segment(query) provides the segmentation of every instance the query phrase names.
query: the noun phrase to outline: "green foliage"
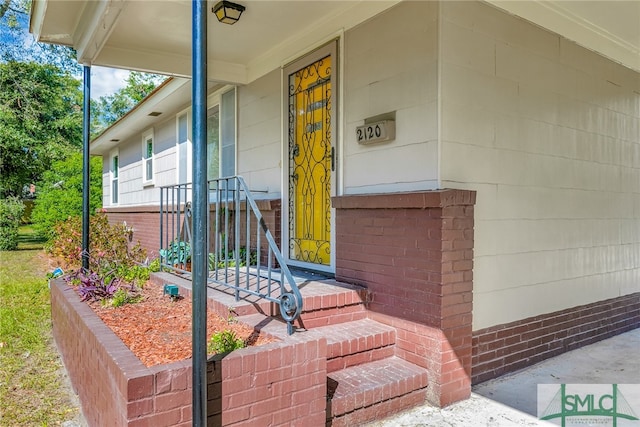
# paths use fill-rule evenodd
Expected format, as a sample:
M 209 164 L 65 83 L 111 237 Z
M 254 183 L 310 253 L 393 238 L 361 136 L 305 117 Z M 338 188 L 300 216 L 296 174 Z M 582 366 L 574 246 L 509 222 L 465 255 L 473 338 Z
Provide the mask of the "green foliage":
M 5 61 L 13 60 L 23 62 L 33 61 L 42 64 L 51 64 L 71 73 L 78 73 L 81 67 L 76 60 L 76 53 L 72 48 L 53 44 L 36 42 L 29 32 L 29 16 L 32 0 L 0 0 L 0 41 L 0 60 Z
M 142 298 L 142 296 L 134 291 L 123 289 L 125 288 L 119 288 L 114 294 L 112 298 L 108 300 L 103 300 L 103 305 L 109 305 L 115 308 L 122 306 L 126 304 L 131 304 L 139 302 Z
M 133 108 L 155 89 L 155 88 L 165 78 L 157 75 L 133 71 L 126 80 L 126 86 L 120 89 L 111 95 L 101 97 L 97 102 L 93 102 L 91 107 L 92 119 L 92 135 L 96 136 Z
M 79 82 L 69 74 L 52 65 L 43 65 L 32 62 L 23 63 L 10 61 L 0 64 L 0 151 L 0 196 L 20 195 L 24 185 L 39 181 L 44 171 L 50 170 L 54 161 L 63 159 L 82 146 L 82 93 L 79 87 Z
M 159 254 L 164 260 L 167 265 L 176 265 L 181 264 L 183 265 L 188 262 L 191 258 L 191 248 L 189 243 L 184 241 L 179 240 L 175 240 L 170 243 L 166 249 L 160 249 Z
M 156 258 L 149 264 L 149 268 L 150 272 L 158 272 L 161 270 L 160 259 L 161 258 Z
M 143 265 L 137 265 L 129 266 L 121 264 L 117 268 L 115 272 L 116 276 L 128 283 L 137 285 L 142 287 L 144 283 L 150 279 L 151 268 Z
M 132 246 L 129 245 L 129 231 L 124 224 L 109 224 L 106 213 L 100 212 L 90 218 L 90 248 L 89 269 L 96 272 L 115 270 L 121 266 L 132 267 L 143 262 L 146 257 L 146 251 L 140 246 L 139 242 Z M 82 251 L 81 226 L 81 219 L 77 217 L 71 217 L 66 220 L 58 223 L 54 227 L 54 237 L 46 248 L 49 253 L 60 260 L 65 267 L 80 267 Z
M 232 252 L 229 253 L 229 258 L 225 260 L 225 254 L 223 253 L 219 254 L 216 261 L 216 257 L 214 253 L 209 253 L 208 260 L 209 270 L 213 270 L 221 268 L 230 268 L 236 266 L 235 258 L 235 254 Z M 249 265 L 257 265 L 257 252 L 251 249 L 248 255 L 246 247 L 241 247 L 239 253 L 239 267 L 243 267 L 247 266 L 247 254 L 249 257 Z
M 208 346 L 208 350 L 209 354 L 220 354 L 229 352 L 233 351 L 237 349 L 244 348 L 246 345 L 242 339 L 238 338 L 235 332 L 230 330 L 225 330 L 213 334 L 209 342 Z
M 54 225 L 70 217 L 82 215 L 83 200 L 82 196 L 83 182 L 83 154 L 78 152 L 72 154 L 63 160 L 53 162 L 51 169 L 44 172 L 41 182 L 37 184 L 38 196 L 35 202 L 35 207 L 32 213 L 32 221 L 37 232 L 41 236 L 50 239 L 54 237 Z M 90 214 L 94 213 L 101 207 L 102 199 L 102 159 L 98 157 L 92 157 L 90 165 Z
M 18 246 L 18 233 L 22 215 L 24 210 L 24 204 L 16 197 L 11 197 L 0 201 L 0 250 L 16 250 Z

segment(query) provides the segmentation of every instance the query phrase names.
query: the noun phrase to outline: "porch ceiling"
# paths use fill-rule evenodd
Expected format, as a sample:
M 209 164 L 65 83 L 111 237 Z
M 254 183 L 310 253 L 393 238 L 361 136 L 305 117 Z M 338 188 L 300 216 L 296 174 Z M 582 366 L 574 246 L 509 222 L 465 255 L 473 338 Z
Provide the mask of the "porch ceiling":
M 108 0 L 92 1 L 60 0 L 34 0 L 32 4 L 31 31 L 39 41 L 74 46 L 81 63 L 153 72 L 170 75 L 188 77 L 191 72 L 191 0 Z M 236 0 L 247 7 L 240 21 L 232 26 L 218 23 L 210 10 L 217 0 L 210 0 L 208 4 L 209 20 L 208 24 L 210 80 L 241 84 L 248 83 L 325 40 L 396 4 L 399 0 L 298 1 Z M 484 0 L 491 4 L 560 34 L 631 68 L 640 71 L 640 1 L 596 1 L 536 0 L 528 1 Z
M 99 65 L 187 77 L 191 75 L 191 0 L 158 0 L 150 1 L 128 0 L 77 1 L 71 0 L 34 0 L 32 8 L 31 31 L 39 41 L 73 46 L 77 50 L 79 63 Z M 398 0 L 376 1 L 361 0 L 353 1 L 287 1 L 239 0 L 246 8 L 239 22 L 234 25 L 219 24 L 210 9 L 218 0 L 208 2 L 208 27 L 210 80 L 240 84 L 247 83 L 267 72 L 282 65 L 282 60 L 300 54 L 300 50 L 311 48 L 320 40 L 336 36 L 341 29 L 348 28 L 396 4 Z

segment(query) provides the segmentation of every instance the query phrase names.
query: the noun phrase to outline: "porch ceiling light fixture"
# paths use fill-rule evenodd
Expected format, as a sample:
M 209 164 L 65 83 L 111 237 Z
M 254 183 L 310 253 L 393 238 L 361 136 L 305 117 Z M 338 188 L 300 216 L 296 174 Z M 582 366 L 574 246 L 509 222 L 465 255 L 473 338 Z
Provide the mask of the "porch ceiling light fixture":
M 235 24 L 240 18 L 245 9 L 245 7 L 239 4 L 224 0 L 217 3 L 212 9 L 212 11 L 216 16 L 219 22 L 231 25 Z

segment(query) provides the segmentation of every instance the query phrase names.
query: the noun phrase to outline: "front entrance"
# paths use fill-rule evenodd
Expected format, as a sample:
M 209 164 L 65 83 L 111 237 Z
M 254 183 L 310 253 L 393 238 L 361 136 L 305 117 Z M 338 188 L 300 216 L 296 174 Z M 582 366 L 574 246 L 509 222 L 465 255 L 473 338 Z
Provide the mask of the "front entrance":
M 291 264 L 326 271 L 333 271 L 331 197 L 334 191 L 335 151 L 334 145 L 335 89 L 335 42 L 288 67 L 286 71 L 288 148 L 288 197 L 287 214 L 288 258 Z

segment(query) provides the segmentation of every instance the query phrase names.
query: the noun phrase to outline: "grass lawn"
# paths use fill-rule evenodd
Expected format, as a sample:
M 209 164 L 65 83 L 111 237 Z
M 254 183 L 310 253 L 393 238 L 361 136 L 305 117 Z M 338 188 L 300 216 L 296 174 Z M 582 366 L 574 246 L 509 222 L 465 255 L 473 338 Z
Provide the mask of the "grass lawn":
M 78 411 L 71 401 L 63 382 L 62 365 L 53 343 L 51 331 L 50 301 L 48 285 L 46 278 L 48 267 L 42 251 L 42 242 L 36 238 L 31 228 L 21 226 L 19 251 L 0 251 L 0 426 L 47 426 L 60 425 L 63 421 L 73 419 Z

